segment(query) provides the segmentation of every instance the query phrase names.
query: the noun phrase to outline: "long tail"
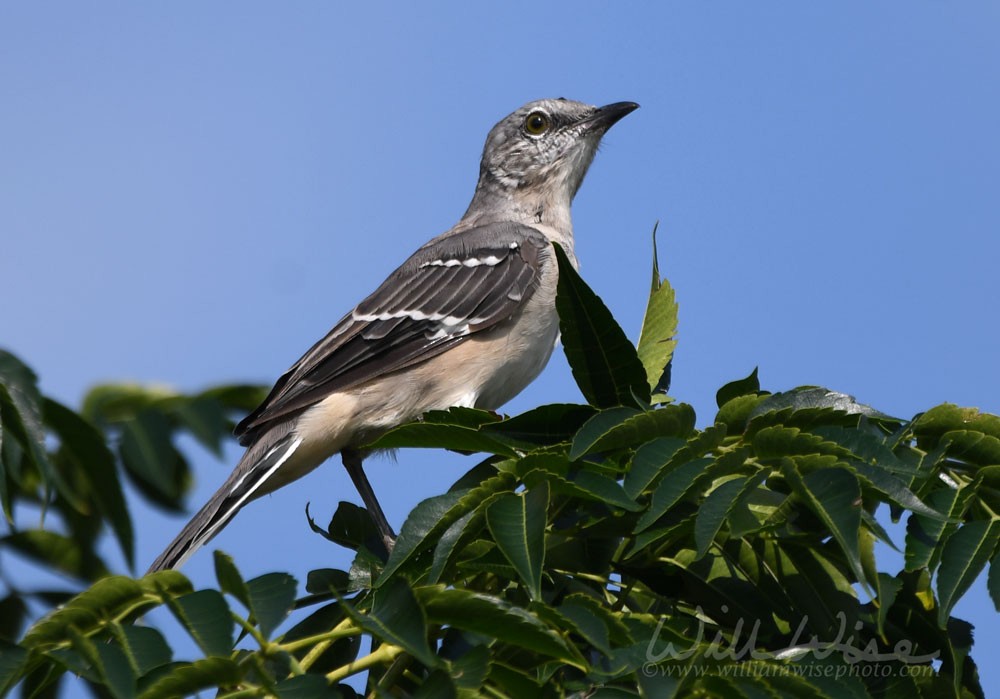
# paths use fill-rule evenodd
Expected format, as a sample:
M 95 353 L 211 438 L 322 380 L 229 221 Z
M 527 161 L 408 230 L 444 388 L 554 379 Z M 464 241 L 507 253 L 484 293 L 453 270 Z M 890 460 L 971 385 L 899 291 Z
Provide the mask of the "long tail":
M 179 567 L 199 548 L 220 532 L 247 502 L 273 490 L 276 486 L 268 483 L 301 445 L 303 439 L 286 430 L 277 440 L 263 439 L 249 448 L 225 483 L 198 512 L 153 563 L 147 573 Z M 290 479 L 277 478 L 285 482 Z

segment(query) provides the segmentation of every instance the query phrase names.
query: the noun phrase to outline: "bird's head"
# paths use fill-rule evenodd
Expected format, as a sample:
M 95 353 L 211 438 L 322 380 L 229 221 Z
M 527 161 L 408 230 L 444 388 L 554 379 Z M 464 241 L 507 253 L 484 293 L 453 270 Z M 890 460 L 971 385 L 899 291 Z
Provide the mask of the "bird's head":
M 480 175 L 480 186 L 498 189 L 509 197 L 536 196 L 569 204 L 580 186 L 603 136 L 611 126 L 638 107 L 634 102 L 619 102 L 600 107 L 560 98 L 534 101 L 523 106 L 497 123 L 488 134 L 482 157 Z

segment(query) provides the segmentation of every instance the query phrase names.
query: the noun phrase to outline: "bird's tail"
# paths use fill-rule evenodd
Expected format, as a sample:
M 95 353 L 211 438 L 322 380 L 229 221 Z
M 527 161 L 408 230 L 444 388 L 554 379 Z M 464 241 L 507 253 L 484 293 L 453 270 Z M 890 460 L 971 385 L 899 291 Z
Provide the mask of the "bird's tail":
M 288 460 L 302 443 L 302 438 L 296 436 L 294 432 L 288 432 L 275 441 L 262 439 L 248 449 L 235 469 L 223 485 L 185 526 L 177 536 L 152 564 L 146 574 L 180 567 L 194 552 L 220 532 L 246 503 L 273 490 L 276 486 L 267 484 Z

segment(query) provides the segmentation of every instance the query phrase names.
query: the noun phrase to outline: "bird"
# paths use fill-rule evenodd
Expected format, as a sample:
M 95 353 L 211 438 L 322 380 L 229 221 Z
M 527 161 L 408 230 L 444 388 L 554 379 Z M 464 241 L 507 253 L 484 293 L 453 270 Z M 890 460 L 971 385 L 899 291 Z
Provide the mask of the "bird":
M 477 184 L 467 211 L 453 227 L 420 247 L 279 378 L 263 402 L 236 426 L 235 434 L 247 449 L 229 477 L 152 564 L 149 573 L 178 567 L 226 526 L 246 504 L 301 477 L 338 453 L 388 548 L 395 536 L 364 473 L 365 446 L 392 428 L 419 418 L 427 411 L 461 406 L 495 411 L 534 380 L 548 362 L 560 334 L 555 301 L 558 272 L 554 242 L 577 268 L 570 207 L 606 131 L 639 106 L 633 102 L 618 102 L 599 107 L 563 98 L 530 101 L 499 121 L 487 134 Z

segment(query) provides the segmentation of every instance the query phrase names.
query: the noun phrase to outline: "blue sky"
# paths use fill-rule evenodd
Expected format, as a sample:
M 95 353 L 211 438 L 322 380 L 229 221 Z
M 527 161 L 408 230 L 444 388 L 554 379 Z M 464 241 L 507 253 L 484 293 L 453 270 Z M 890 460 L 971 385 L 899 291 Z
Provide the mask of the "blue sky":
M 506 3 L 502 5 L 343 3 L 5 3 L 0 9 L 0 255 L 4 282 L 0 342 L 39 371 L 44 391 L 74 406 L 93 383 L 116 380 L 159 382 L 190 391 L 221 382 L 271 382 L 418 245 L 454 224 L 472 196 L 484 134 L 500 118 L 531 98 L 563 96 L 598 104 L 630 99 L 643 105 L 610 132 L 573 207 L 582 273 L 635 339 L 648 285 L 651 228 L 660 221 L 661 268 L 677 289 L 681 317 L 672 393 L 698 410 L 700 425 L 712 422 L 715 389 L 759 365 L 762 384 L 773 391 L 813 383 L 844 391 L 888 413 L 907 417 L 946 400 L 1000 413 L 1000 331 L 997 320 L 1000 217 L 1000 5 L 988 1 L 881 3 Z M 212 545 L 233 554 L 247 575 L 349 564 L 342 551 L 306 531 L 303 503 L 323 522 L 341 499 L 358 500 L 343 469 L 334 462 L 297 484 L 248 507 Z M 474 461 L 456 455 L 402 451 L 396 461 L 373 461 L 368 471 L 391 520 L 398 525 L 417 501 L 445 490 Z M 956 612 L 977 624 L 978 660 L 988 690 L 1000 691 L 1000 667 L 984 661 L 1000 641 L 998 617 L 981 583 Z M 512 414 L 542 403 L 580 400 L 563 357 L 558 351 L 542 377 L 505 408 Z M 149 562 L 183 522 L 142 506 L 136 511 L 140 562 Z M 239 453 L 233 448 L 225 464 L 201 455 L 192 507 L 200 505 L 224 478 Z M 212 584 L 211 555 L 205 551 L 184 569 L 199 584 Z

